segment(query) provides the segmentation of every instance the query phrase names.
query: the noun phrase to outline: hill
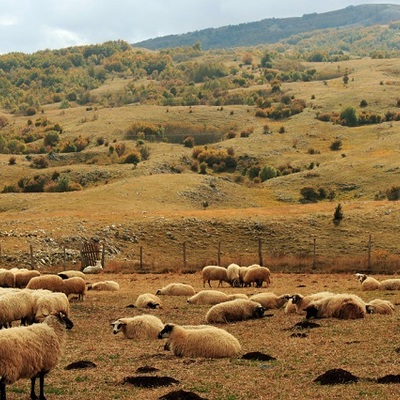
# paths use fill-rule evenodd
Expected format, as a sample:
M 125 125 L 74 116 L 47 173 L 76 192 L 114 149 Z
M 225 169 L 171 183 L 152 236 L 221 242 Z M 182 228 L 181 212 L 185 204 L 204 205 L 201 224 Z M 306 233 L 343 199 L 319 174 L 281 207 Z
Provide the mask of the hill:
M 374 25 L 382 25 L 400 19 L 400 5 L 390 4 L 365 4 L 367 5 L 352 6 L 331 12 L 306 14 L 301 17 L 285 18 L 274 18 L 264 19 L 260 21 L 226 26 L 218 28 L 210 28 L 178 35 L 170 35 L 141 41 L 133 44 L 135 46 L 154 50 L 184 46 L 192 46 L 196 43 L 200 43 L 203 49 L 211 49 L 256 46 L 262 44 L 271 44 L 294 35 L 306 32 L 331 28 L 340 29 L 355 27 L 368 27 Z

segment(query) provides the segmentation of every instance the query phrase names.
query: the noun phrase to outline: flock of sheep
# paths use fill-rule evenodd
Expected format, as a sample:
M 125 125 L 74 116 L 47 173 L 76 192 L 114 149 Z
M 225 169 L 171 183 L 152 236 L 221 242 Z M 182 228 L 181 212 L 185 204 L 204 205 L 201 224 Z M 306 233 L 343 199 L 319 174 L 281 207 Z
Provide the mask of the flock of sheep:
M 164 348 L 181 357 L 229 358 L 238 356 L 242 349 L 238 339 L 220 326 L 224 323 L 263 318 L 267 309 L 282 309 L 286 313 L 295 313 L 310 318 L 331 318 L 350 319 L 363 318 L 368 314 L 393 314 L 395 307 L 390 301 L 378 299 L 366 302 L 355 294 L 345 293 L 322 292 L 305 295 L 298 293 L 277 294 L 263 289 L 271 284 L 271 274 L 269 269 L 255 264 L 248 267 L 231 264 L 226 268 L 218 266 L 205 266 L 202 271 L 203 289 L 197 292 L 191 285 L 184 283 L 172 283 L 152 293 L 143 293 L 137 297 L 133 307 L 139 309 L 140 315 L 120 318 L 111 323 L 113 334 L 122 332 L 125 338 L 137 340 L 167 339 Z M 0 269 L 0 347 L 0 400 L 6 400 L 6 385 L 11 384 L 22 378 L 31 379 L 31 399 L 44 400 L 44 376 L 56 366 L 61 356 L 66 329 L 71 329 L 73 324 L 70 318 L 70 297 L 75 295 L 78 301 L 84 300 L 88 290 L 119 291 L 119 284 L 113 280 L 87 284 L 85 273 L 78 271 L 63 271 L 57 275 L 51 274 L 42 275 L 36 271 L 17 269 Z M 163 309 L 162 296 L 185 296 L 189 305 L 208 305 L 203 325 L 180 325 L 167 321 L 163 322 L 158 316 L 148 313 L 146 309 Z M 400 279 L 390 279 L 380 282 L 363 274 L 356 274 L 363 290 L 400 290 Z M 228 294 L 210 287 L 213 280 L 221 287 L 225 281 L 232 288 L 251 286 L 259 289 L 258 293 L 248 296 L 243 293 Z M 40 377 L 40 391 L 38 398 L 35 393 L 35 379 Z M 98 273 L 102 270 L 98 268 L 86 273 Z

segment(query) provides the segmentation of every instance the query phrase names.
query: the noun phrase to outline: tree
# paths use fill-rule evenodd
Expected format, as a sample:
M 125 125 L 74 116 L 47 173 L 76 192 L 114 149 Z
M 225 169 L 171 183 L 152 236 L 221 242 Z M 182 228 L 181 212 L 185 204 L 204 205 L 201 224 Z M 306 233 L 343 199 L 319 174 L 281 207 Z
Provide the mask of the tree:
M 342 124 L 348 126 L 352 127 L 357 126 L 358 122 L 358 120 L 355 108 L 351 106 L 349 106 L 341 112 L 340 117 L 341 121 L 342 119 Z
M 335 224 L 339 224 L 344 217 L 344 215 L 342 209 L 342 205 L 339 203 L 336 207 L 334 212 L 333 221 Z
M 53 130 L 47 132 L 44 138 L 44 145 L 47 146 L 53 147 L 57 145 L 59 143 L 60 139 L 59 133 L 57 131 L 53 131 Z

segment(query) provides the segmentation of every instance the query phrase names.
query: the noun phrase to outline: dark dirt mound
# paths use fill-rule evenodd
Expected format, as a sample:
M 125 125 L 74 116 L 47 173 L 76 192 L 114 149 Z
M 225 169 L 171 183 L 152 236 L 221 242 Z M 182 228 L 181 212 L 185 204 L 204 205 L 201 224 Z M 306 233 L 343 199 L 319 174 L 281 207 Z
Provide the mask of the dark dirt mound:
M 151 388 L 163 386 L 168 386 L 174 384 L 179 383 L 179 381 L 173 378 L 164 376 L 129 376 L 123 378 L 123 384 L 129 383 L 137 387 Z
M 242 359 L 254 360 L 259 361 L 267 361 L 276 360 L 276 358 L 263 353 L 257 352 L 251 352 L 244 354 L 242 357 Z
M 165 395 L 161 396 L 158 400 L 208 400 L 192 392 L 181 390 L 179 390 L 177 391 L 170 392 Z
M 81 360 L 81 361 L 74 362 L 69 364 L 65 367 L 65 370 L 79 369 L 92 368 L 96 368 L 96 364 L 90 361 L 85 360 Z
M 142 367 L 138 367 L 136 371 L 136 373 L 140 373 L 144 374 L 147 373 L 151 373 L 159 371 L 159 369 L 149 366 L 144 366 Z
M 292 328 L 293 330 L 298 329 L 310 329 L 320 327 L 321 325 L 317 323 L 311 322 L 307 320 L 303 320 L 295 324 Z
M 358 382 L 360 379 L 349 372 L 340 368 L 336 369 L 332 369 L 317 377 L 313 382 L 318 382 L 322 385 L 328 385 L 343 384 L 353 382 Z
M 307 334 L 305 333 L 293 333 L 289 336 L 295 338 L 306 338 L 307 336 Z
M 398 375 L 388 374 L 390 375 L 386 375 L 377 379 L 377 383 L 389 384 L 390 383 L 400 383 L 400 377 L 399 373 Z

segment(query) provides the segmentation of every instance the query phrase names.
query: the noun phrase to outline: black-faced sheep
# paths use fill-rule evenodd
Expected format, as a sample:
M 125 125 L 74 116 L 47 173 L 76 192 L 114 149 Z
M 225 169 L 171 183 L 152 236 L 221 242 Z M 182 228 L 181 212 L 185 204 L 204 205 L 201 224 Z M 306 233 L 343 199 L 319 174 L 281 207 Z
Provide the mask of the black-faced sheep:
M 102 282 L 98 282 L 91 284 L 89 284 L 87 288 L 88 290 L 107 291 L 117 291 L 120 289 L 120 285 L 117 282 L 113 281 L 100 281 Z
M 59 272 L 57 275 L 61 277 L 62 279 L 66 279 L 74 277 L 79 277 L 83 279 L 87 279 L 86 278 L 85 274 L 81 271 L 75 270 L 64 270 L 66 271 Z
M 234 263 L 232 263 L 227 267 L 227 271 L 228 279 L 232 287 L 239 287 L 240 285 L 240 266 Z
M 153 309 L 162 307 L 162 303 L 160 299 L 157 296 L 150 293 L 145 293 L 138 296 L 135 302 L 134 307 L 141 308 L 151 308 Z
M 206 321 L 209 323 L 226 323 L 236 321 L 240 321 L 249 319 L 262 318 L 264 315 L 264 309 L 260 303 L 254 301 L 242 299 L 237 299 L 217 304 L 211 307 L 208 311 L 206 315 Z
M 252 267 L 248 267 L 248 269 L 243 279 L 243 282 L 245 286 L 249 286 L 253 283 L 255 283 L 257 288 L 258 287 L 262 287 L 264 281 L 265 282 L 266 282 L 267 287 L 271 282 L 270 275 L 270 271 L 267 267 L 263 267 L 257 266 L 253 268 Z
M 181 296 L 191 296 L 195 294 L 195 290 L 194 289 L 191 285 L 187 284 L 179 283 L 171 283 L 166 286 L 162 288 L 157 290 L 156 295 L 160 295 Z
M 270 292 L 262 292 L 264 293 L 260 293 L 250 296 L 249 299 L 257 302 L 261 304 L 266 310 L 271 309 L 279 309 L 283 307 L 291 298 L 291 295 L 287 294 L 284 294 L 279 296 L 274 293 Z
M 382 290 L 400 290 L 400 279 L 393 278 L 391 279 L 387 279 L 380 281 L 372 277 L 368 276 L 364 274 L 357 273 L 356 276 L 361 283 L 361 288 L 363 291 Z
M 175 355 L 181 357 L 197 357 L 214 358 L 235 357 L 240 353 L 241 349 L 240 343 L 233 335 L 222 329 L 214 327 L 195 329 L 186 329 L 181 326 L 167 323 L 158 336 L 161 339 L 168 338 L 168 346 Z
M 57 314 L 61 312 L 65 314 L 68 317 L 70 313 L 70 305 L 69 301 L 67 297 L 64 293 L 56 292 L 40 293 L 39 289 L 33 292 L 39 292 L 39 293 L 32 293 L 35 298 L 34 315 L 35 322 L 42 322 L 47 316 Z
M 379 314 L 390 315 L 394 313 L 395 307 L 393 303 L 388 300 L 375 299 L 370 301 L 366 304 L 367 312 L 373 314 Z
M 211 281 L 215 280 L 219 281 L 218 286 L 218 287 L 222 286 L 222 282 L 225 282 L 230 283 L 228 277 L 226 268 L 218 266 L 206 266 L 202 269 L 202 273 L 203 287 L 205 287 L 205 286 L 206 281 L 208 284 L 210 288 L 211 286 Z
M 350 319 L 355 319 L 364 318 L 367 312 L 366 304 L 362 299 L 355 295 L 351 294 L 336 294 L 336 295 L 311 302 L 306 308 L 306 319 L 315 318 L 327 318 Z
M 215 290 L 204 290 L 200 291 L 186 300 L 189 304 L 204 305 L 213 305 L 218 304 L 225 301 L 228 301 L 228 295 L 223 292 Z
M 12 384 L 20 379 L 31 379 L 31 390 L 30 399 L 34 399 L 45 400 L 44 391 L 44 381 L 45 375 L 57 365 L 60 359 L 64 345 L 66 329 L 72 329 L 73 323 L 63 314 L 61 313 L 55 316 L 48 316 L 43 323 L 33 325 L 26 327 L 17 327 L 0 331 L 0 392 L 2 400 L 6 400 L 6 385 Z M 38 398 L 35 392 L 35 386 L 36 378 L 40 378 L 40 393 Z
M 162 321 L 157 317 L 149 314 L 145 314 L 132 317 L 124 318 L 120 318 L 112 323 L 111 324 L 113 327 L 113 333 L 116 334 L 121 331 L 126 339 L 157 339 L 159 332 L 163 329 L 164 325 Z
M 1 296 L 0 297 L 0 328 L 5 327 L 11 327 L 13 321 L 21 321 L 21 325 L 32 323 L 34 318 L 34 297 L 29 291 L 25 290 L 21 290 L 19 291 L 11 291 Z
M 291 298 L 286 305 L 285 309 L 285 313 L 288 314 L 294 313 L 299 314 L 305 314 L 305 309 L 311 302 L 315 300 L 319 300 L 323 298 L 332 296 L 335 294 L 331 292 L 320 292 L 305 296 L 299 294 L 294 294 Z

